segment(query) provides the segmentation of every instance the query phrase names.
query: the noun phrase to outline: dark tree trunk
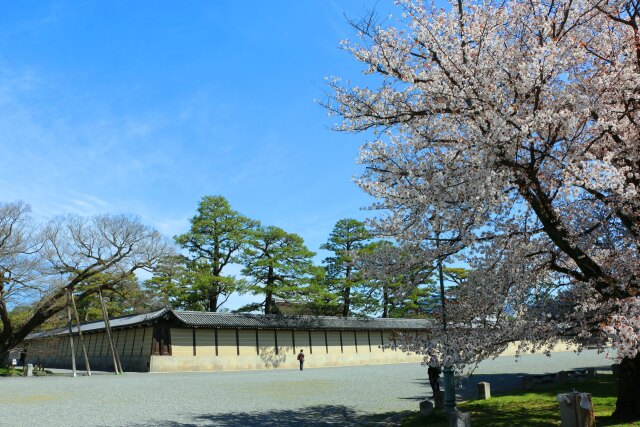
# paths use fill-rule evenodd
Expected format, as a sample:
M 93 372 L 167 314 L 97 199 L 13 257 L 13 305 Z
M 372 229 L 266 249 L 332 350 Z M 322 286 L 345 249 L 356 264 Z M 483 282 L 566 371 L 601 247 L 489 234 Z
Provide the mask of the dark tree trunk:
M 389 307 L 389 299 L 388 290 L 385 286 L 384 288 L 383 295 L 383 312 L 382 316 L 383 318 L 387 318 L 389 314 L 388 305 Z
M 217 307 L 218 295 L 216 292 L 211 292 L 209 295 L 209 311 L 211 312 L 215 312 L 217 311 Z
M 274 269 L 271 265 L 268 268 L 265 286 L 265 307 L 264 311 L 265 315 L 272 314 L 273 298 L 273 291 L 275 283 L 276 282 Z
M 625 421 L 640 420 L 640 353 L 632 359 L 628 358 L 624 358 L 621 363 L 618 384 L 618 393 L 616 405 L 616 409 L 613 414 L 613 417 L 619 420 Z
M 267 290 L 266 294 L 265 303 L 265 315 L 272 314 L 273 296 L 272 292 Z
M 349 261 L 346 266 L 345 278 L 344 299 L 343 311 L 342 316 L 346 318 L 349 316 L 350 308 L 350 302 L 351 279 L 351 265 Z M 349 244 L 347 244 L 346 250 L 348 251 L 351 249 Z
M 347 285 L 344 290 L 344 301 L 342 315 L 345 318 L 349 316 L 350 306 L 350 287 L 351 286 Z

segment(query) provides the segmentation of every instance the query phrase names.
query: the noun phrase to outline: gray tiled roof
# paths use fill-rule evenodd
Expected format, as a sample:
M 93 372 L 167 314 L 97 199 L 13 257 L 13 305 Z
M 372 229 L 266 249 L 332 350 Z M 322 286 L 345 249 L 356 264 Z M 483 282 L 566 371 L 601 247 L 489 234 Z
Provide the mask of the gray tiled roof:
M 164 308 L 153 312 L 127 316 L 109 319 L 111 328 L 130 327 L 149 323 L 154 320 L 159 318 L 166 314 L 170 313 L 170 309 Z M 26 338 L 29 339 L 59 335 L 68 334 L 68 328 L 64 327 L 46 331 L 30 333 Z M 95 322 L 85 323 L 80 325 L 82 332 L 88 332 L 97 331 L 105 329 L 104 321 L 93 321 Z M 72 331 L 77 334 L 77 327 L 73 325 Z
M 432 322 L 425 319 L 349 318 L 322 316 L 293 316 L 271 315 L 241 314 L 183 311 L 174 311 L 176 318 L 188 326 L 197 327 L 207 327 L 259 329 L 305 329 L 356 330 L 423 330 L 432 326 Z
M 324 316 L 291 316 L 248 314 L 237 314 L 172 310 L 167 307 L 153 312 L 110 319 L 111 328 L 131 327 L 149 323 L 162 317 L 174 320 L 188 327 L 205 328 L 275 329 L 328 330 L 387 330 L 418 331 L 428 329 L 433 326 L 433 322 L 425 319 L 347 318 Z M 67 334 L 68 328 L 61 328 L 53 330 L 33 333 L 26 338 L 31 339 Z M 82 332 L 102 331 L 105 327 L 103 320 L 80 325 Z M 72 329 L 75 334 L 78 328 L 74 326 Z

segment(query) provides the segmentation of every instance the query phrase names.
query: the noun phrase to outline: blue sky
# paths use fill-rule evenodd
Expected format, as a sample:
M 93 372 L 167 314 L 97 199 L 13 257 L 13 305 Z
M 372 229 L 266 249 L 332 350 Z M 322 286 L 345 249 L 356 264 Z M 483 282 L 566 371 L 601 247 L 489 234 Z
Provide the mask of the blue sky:
M 364 218 L 368 213 L 359 210 L 371 201 L 351 180 L 359 172 L 355 162 L 358 147 L 367 136 L 336 133 L 328 129 L 335 120 L 313 101 L 326 97 L 325 77 L 334 75 L 357 80 L 362 67 L 339 47 L 339 41 L 355 35 L 343 16 L 359 17 L 377 3 L 369 1 L 237 1 L 123 2 L 116 1 L 4 2 L 0 5 L 0 180 L 3 201 L 23 200 L 31 205 L 35 217 L 46 218 L 60 214 L 132 213 L 170 237 L 185 231 L 202 195 L 224 195 L 236 210 L 267 225 L 275 225 L 302 236 L 311 250 L 318 251 L 337 220 L 347 217 Z M 383 17 L 394 10 L 390 1 L 379 1 L 376 8 Z M 247 296 L 231 300 L 230 309 L 247 300 Z

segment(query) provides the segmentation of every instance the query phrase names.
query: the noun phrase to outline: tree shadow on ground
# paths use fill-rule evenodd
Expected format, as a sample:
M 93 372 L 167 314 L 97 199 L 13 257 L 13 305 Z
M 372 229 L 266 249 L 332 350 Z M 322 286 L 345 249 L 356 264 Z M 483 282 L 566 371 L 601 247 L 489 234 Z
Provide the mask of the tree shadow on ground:
M 155 426 L 178 427 L 207 426 L 221 426 L 225 427 L 238 426 L 259 426 L 270 427 L 293 426 L 381 426 L 399 425 L 403 418 L 411 415 L 412 411 L 395 412 L 375 415 L 358 413 L 354 409 L 341 405 L 320 405 L 292 410 L 277 410 L 258 412 L 239 412 L 220 414 L 212 414 L 194 415 L 191 422 L 184 422 L 155 420 L 149 424 L 138 424 L 133 427 L 148 427 Z
M 457 397 L 464 400 L 477 397 L 477 384 L 481 382 L 486 382 L 490 383 L 491 393 L 495 395 L 522 389 L 522 377 L 528 374 L 524 373 L 511 373 L 507 374 L 486 374 L 472 375 L 459 381 L 456 390 Z
M 465 378 L 456 381 L 456 400 L 461 401 L 477 398 L 477 384 L 481 382 L 489 382 L 492 396 L 498 396 L 523 390 L 522 385 L 522 378 L 530 374 L 524 373 L 506 373 L 504 374 L 475 374 Z M 425 394 L 422 396 L 412 396 L 400 397 L 401 400 L 413 400 L 418 402 L 427 399 L 432 399 L 433 396 L 429 381 L 420 377 L 412 381 L 414 384 L 418 384 L 424 387 Z M 534 384 L 533 390 L 549 387 L 557 383 L 553 382 L 551 383 Z M 439 379 L 441 388 L 443 391 L 444 383 L 442 376 Z M 572 390 L 567 387 L 567 392 Z
M 479 415 L 473 410 L 470 411 L 472 420 L 476 420 L 475 424 L 483 426 L 500 427 L 511 427 L 521 425 L 529 427 L 546 427 L 560 424 L 559 410 L 554 407 L 549 409 L 534 408 L 530 409 L 526 409 L 521 407 L 513 409 L 503 405 L 499 410 L 492 413 L 490 417 Z M 523 424 L 521 420 L 526 420 L 526 424 Z
M 520 390 L 522 386 L 522 377 L 528 374 L 524 373 L 511 373 L 507 374 L 491 374 L 473 375 L 463 379 L 456 381 L 456 400 L 464 400 L 476 398 L 477 394 L 477 384 L 481 382 L 486 382 L 490 383 L 491 393 L 497 395 L 513 391 Z M 429 380 L 419 378 L 412 381 L 412 383 L 422 385 L 426 393 L 422 396 L 417 396 L 401 397 L 402 400 L 413 400 L 420 401 L 433 398 Z M 443 376 L 439 378 L 441 390 L 443 390 L 444 385 Z
M 463 400 L 473 399 L 477 398 L 477 384 L 481 382 L 489 382 L 492 396 L 497 396 L 523 390 L 522 378 L 531 374 L 525 373 L 508 373 L 506 374 L 475 374 L 463 379 L 459 381 L 456 390 L 457 398 Z M 554 380 L 543 383 L 534 383 L 533 390 L 545 389 L 549 387 L 557 386 L 562 389 L 564 386 Z M 572 378 L 572 384 L 589 379 L 585 376 L 580 378 Z M 563 392 L 568 392 L 572 389 L 567 386 Z M 442 387 L 442 377 L 440 381 Z
M 521 389 L 522 377 L 527 374 L 521 373 L 512 373 L 508 374 L 497 374 L 475 375 L 457 381 L 456 392 L 456 400 L 466 400 L 476 398 L 477 394 L 477 384 L 480 382 L 486 382 L 490 383 L 491 391 L 492 395 L 497 395 Z M 426 379 L 417 378 L 411 382 L 420 385 L 424 387 L 424 395 L 408 396 L 398 398 L 401 400 L 412 400 L 418 402 L 433 398 L 430 382 Z M 443 391 L 444 384 L 442 376 L 440 378 L 440 386 Z

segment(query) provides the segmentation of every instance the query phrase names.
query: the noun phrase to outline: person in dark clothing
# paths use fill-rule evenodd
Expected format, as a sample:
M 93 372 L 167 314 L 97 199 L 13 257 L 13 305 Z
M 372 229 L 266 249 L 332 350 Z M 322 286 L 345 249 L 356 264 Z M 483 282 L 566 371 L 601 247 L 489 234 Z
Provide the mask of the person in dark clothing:
M 297 359 L 299 362 L 299 366 L 301 371 L 303 370 L 304 362 L 305 357 L 302 349 L 301 348 L 299 355 L 298 353 Z
M 438 361 L 435 355 L 432 353 L 428 362 L 428 376 L 432 390 L 434 395 L 440 391 L 439 378 L 441 373 L 441 369 Z

